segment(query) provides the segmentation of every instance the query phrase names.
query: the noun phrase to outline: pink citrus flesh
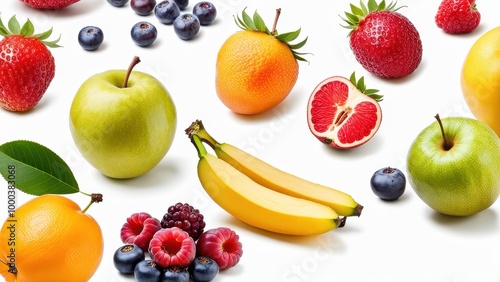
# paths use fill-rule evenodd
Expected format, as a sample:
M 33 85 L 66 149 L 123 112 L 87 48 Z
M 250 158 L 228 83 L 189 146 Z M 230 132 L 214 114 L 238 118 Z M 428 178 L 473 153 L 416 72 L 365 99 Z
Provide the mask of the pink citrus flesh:
M 323 143 L 338 149 L 349 149 L 358 147 L 369 141 L 379 129 L 382 118 L 382 112 L 379 103 L 374 99 L 361 92 L 349 79 L 339 76 L 334 76 L 324 80 L 316 86 L 309 99 L 307 113 L 308 124 L 312 134 Z

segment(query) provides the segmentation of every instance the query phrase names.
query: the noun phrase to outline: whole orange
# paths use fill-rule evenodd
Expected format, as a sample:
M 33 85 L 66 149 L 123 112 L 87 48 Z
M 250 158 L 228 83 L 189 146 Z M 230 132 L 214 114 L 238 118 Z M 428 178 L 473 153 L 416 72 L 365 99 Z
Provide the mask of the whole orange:
M 103 253 L 103 237 L 100 227 L 94 218 L 83 212 L 77 204 L 68 198 L 57 195 L 43 195 L 32 199 L 16 209 L 13 217 L 9 217 L 4 223 L 0 232 L 0 260 L 4 261 L 0 265 L 0 273 L 7 281 L 28 282 L 86 282 L 92 277 L 100 264 Z M 5 263 L 14 263 L 17 270 L 17 275 L 10 273 Z
M 461 86 L 464 97 L 468 107 L 473 115 L 479 120 L 487 124 L 500 136 L 500 111 L 498 110 L 500 106 L 500 27 L 496 27 L 488 31 L 479 37 L 470 49 L 465 59 L 461 72 Z
M 286 38 L 282 38 L 267 29 L 263 23 L 256 24 L 252 22 L 247 25 L 240 19 L 240 27 L 244 29 L 233 34 L 224 42 L 218 53 L 216 61 L 216 93 L 223 104 L 233 111 L 240 114 L 256 114 L 264 112 L 276 106 L 284 100 L 289 94 L 297 81 L 299 70 L 297 59 L 297 54 L 294 50 L 294 46 L 289 44 Z M 243 17 L 244 20 L 251 21 L 249 17 Z M 261 26 L 260 30 L 254 28 Z

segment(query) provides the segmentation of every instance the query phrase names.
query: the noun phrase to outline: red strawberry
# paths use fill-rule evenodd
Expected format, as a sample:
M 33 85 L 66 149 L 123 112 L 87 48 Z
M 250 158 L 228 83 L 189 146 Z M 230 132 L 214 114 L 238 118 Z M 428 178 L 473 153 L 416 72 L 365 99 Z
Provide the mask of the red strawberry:
M 80 0 L 20 0 L 20 1 L 25 3 L 31 7 L 37 9 L 59 9 L 64 8 L 79 1 Z
M 348 24 L 344 27 L 351 29 L 350 35 L 350 46 L 357 60 L 366 70 L 375 75 L 384 78 L 399 78 L 404 77 L 412 73 L 420 64 L 422 57 L 422 43 L 418 32 L 410 20 L 396 11 L 401 7 L 396 8 L 396 3 L 392 2 L 386 6 L 385 0 L 382 0 L 379 5 L 375 0 L 369 0 L 366 6 L 361 2 L 361 7 L 357 7 L 351 4 L 351 12 L 345 12 L 346 18 L 342 19 Z
M 444 32 L 452 34 L 469 33 L 476 29 L 480 22 L 480 14 L 476 7 L 475 0 L 442 0 L 435 17 L 435 21 L 438 27 L 444 30 Z
M 8 27 L 4 25 L 0 18 L 0 35 L 4 37 L 0 42 L 0 106 L 11 111 L 18 111 L 23 112 L 32 109 L 39 101 L 45 93 L 55 74 L 55 62 L 53 57 L 47 46 L 52 47 L 59 47 L 57 43 L 59 39 L 52 41 L 44 41 L 52 34 L 52 29 L 39 34 L 34 35 L 34 27 L 29 18 L 25 24 L 21 27 L 14 15 L 8 22 Z

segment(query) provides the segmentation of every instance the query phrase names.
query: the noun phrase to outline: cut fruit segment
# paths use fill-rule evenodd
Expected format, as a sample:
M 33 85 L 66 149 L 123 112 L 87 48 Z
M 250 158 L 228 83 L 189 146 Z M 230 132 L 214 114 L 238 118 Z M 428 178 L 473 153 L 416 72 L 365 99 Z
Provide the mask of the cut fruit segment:
M 333 147 L 341 149 L 349 149 L 361 146 L 372 138 L 378 130 L 380 126 L 382 118 L 382 112 L 378 102 L 382 100 L 382 95 L 376 94 L 378 90 L 370 89 L 366 89 L 363 76 L 357 82 L 354 72 L 349 79 L 339 76 L 334 76 L 326 79 L 317 85 L 309 98 L 307 115 L 309 128 L 314 136 L 324 143 Z

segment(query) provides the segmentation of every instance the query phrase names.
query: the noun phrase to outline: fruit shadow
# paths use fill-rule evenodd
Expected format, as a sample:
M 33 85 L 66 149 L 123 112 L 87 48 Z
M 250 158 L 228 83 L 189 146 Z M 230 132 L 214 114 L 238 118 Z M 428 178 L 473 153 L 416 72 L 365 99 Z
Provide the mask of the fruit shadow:
M 338 156 L 345 157 L 350 159 L 354 157 L 364 158 L 370 155 L 376 154 L 380 151 L 382 151 L 384 147 L 384 143 L 380 136 L 374 135 L 368 142 L 358 147 L 344 150 L 335 148 L 327 145 L 323 146 L 323 149 L 327 155 L 328 154 L 338 157 Z
M 500 227 L 498 221 L 498 215 L 494 209 L 490 208 L 479 213 L 474 215 L 461 217 L 462 216 L 453 216 L 445 215 L 433 210 L 429 211 L 429 216 L 433 221 L 435 223 L 441 227 L 444 227 L 459 234 L 477 235 L 489 233 L 498 233 Z
M 246 122 L 267 121 L 278 118 L 281 116 L 285 116 L 289 114 L 292 116 L 297 113 L 298 107 L 302 105 L 300 100 L 301 98 L 300 96 L 302 91 L 298 89 L 293 89 L 287 97 L 280 103 L 273 108 L 261 113 L 257 114 L 252 114 L 246 115 L 233 112 L 228 109 L 232 117 L 240 121 Z M 302 109 L 305 116 L 306 111 L 306 108 Z
M 108 177 L 104 175 L 100 174 L 100 177 L 104 179 L 104 181 L 112 183 L 115 185 L 120 186 L 120 189 L 126 188 L 141 194 L 145 193 L 144 189 L 149 189 L 147 188 L 155 189 L 159 188 L 163 189 L 170 186 L 169 183 L 175 182 L 179 180 L 179 176 L 183 174 L 179 170 L 179 166 L 174 163 L 176 161 L 170 160 L 168 161 L 162 161 L 157 165 L 150 171 L 143 175 L 134 178 L 124 179 L 119 179 Z
M 315 235 L 307 235 L 303 236 L 297 235 L 289 235 L 276 233 L 251 226 L 229 215 L 222 220 L 225 226 L 237 226 L 237 228 L 246 230 L 256 235 L 263 237 L 263 239 L 270 239 L 280 243 L 285 243 L 294 245 L 294 247 L 299 246 L 309 248 L 317 248 L 319 244 L 324 245 L 321 247 L 327 247 L 333 249 L 338 253 L 343 253 L 347 251 L 345 245 L 337 234 L 339 229 L 332 230 L 323 234 Z

